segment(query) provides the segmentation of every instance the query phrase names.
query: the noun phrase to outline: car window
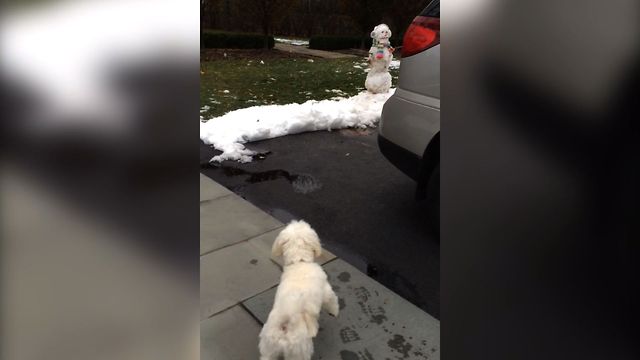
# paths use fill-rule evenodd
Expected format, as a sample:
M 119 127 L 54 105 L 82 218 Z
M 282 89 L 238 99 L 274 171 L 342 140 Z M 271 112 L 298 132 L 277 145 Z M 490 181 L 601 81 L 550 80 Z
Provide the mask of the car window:
M 420 15 L 421 16 L 431 17 L 438 18 L 440 17 L 440 10 L 439 6 L 440 2 L 439 0 L 434 0 L 426 7 Z

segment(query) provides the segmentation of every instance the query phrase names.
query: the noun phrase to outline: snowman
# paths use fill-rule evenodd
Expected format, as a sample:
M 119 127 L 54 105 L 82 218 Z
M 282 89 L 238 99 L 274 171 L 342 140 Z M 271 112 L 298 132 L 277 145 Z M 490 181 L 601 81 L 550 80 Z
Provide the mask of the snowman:
M 365 86 L 368 91 L 372 93 L 387 93 L 391 86 L 391 76 L 388 70 L 389 65 L 392 61 L 394 48 L 391 45 L 389 40 L 392 34 L 390 28 L 385 24 L 376 25 L 371 34 L 373 44 L 369 51 L 369 56 L 368 60 L 370 69 L 366 77 Z

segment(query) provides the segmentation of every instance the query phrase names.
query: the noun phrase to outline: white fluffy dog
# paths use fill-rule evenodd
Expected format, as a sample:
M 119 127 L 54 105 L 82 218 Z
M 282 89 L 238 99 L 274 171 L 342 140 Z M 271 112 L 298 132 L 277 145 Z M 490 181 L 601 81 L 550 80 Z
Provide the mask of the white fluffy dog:
M 386 24 L 381 24 L 374 27 L 374 30 L 370 33 L 373 40 L 373 44 L 369 52 L 369 59 L 370 69 L 366 77 L 365 86 L 370 93 L 384 93 L 388 92 L 391 86 L 391 75 L 389 74 L 388 67 L 392 60 L 394 50 L 390 43 L 391 31 Z
M 338 299 L 331 287 L 321 266 L 314 262 L 314 258 L 320 257 L 322 250 L 318 236 L 314 230 L 305 221 L 292 221 L 277 237 L 272 248 L 272 255 L 277 256 L 283 256 L 284 264 L 283 273 L 275 297 L 274 305 L 260 334 L 259 348 L 262 360 L 275 360 L 282 356 L 287 360 L 310 360 L 313 352 L 313 338 L 318 334 L 318 319 L 321 308 L 326 309 L 332 316 L 337 316 L 339 311 Z

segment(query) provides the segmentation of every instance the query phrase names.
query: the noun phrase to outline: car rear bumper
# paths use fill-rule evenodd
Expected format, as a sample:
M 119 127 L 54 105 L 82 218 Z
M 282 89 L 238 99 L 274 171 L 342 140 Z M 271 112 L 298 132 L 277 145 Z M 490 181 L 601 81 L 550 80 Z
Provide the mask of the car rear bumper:
M 417 156 L 422 157 L 424 152 L 432 138 L 440 131 L 440 113 L 439 109 L 430 105 L 439 105 L 439 99 L 435 99 L 400 89 L 396 89 L 396 91 L 385 103 L 382 111 L 379 132 L 384 138 L 394 143 L 411 152 Z
M 378 142 L 379 148 L 382 153 L 391 163 L 408 176 L 417 181 L 418 179 L 422 158 L 387 139 L 383 136 L 379 134 L 378 137 Z

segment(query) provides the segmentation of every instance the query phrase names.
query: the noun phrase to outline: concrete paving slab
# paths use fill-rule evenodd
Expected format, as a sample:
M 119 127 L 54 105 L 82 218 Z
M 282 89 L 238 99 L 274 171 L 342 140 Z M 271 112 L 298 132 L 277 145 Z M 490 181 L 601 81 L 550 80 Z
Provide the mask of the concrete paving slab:
M 232 194 L 232 192 L 223 186 L 214 181 L 202 174 L 200 174 L 200 202 L 213 199 Z
M 246 201 L 235 194 L 230 195 L 207 201 L 200 203 L 200 253 L 201 255 L 221 248 L 256 236 L 282 226 L 282 223 Z
M 235 306 L 229 309 L 201 322 L 201 351 L 200 358 L 204 360 L 224 360 L 255 359 L 259 359 L 258 342 L 258 335 L 262 326 L 255 319 L 240 306 Z
M 249 243 L 253 245 L 259 249 L 264 255 L 270 257 L 272 261 L 282 268 L 283 264 L 283 260 L 282 257 L 271 257 L 271 251 L 272 245 L 275 239 L 280 232 L 284 227 L 273 230 L 269 232 L 253 238 L 249 240 Z M 323 248 L 323 253 L 319 258 L 315 259 L 316 262 L 322 265 L 336 258 L 334 254 Z
M 340 300 L 341 312 L 338 317 L 334 318 L 323 312 L 319 318 L 320 332 L 314 341 L 315 347 L 314 359 L 370 360 L 377 359 L 429 359 L 436 360 L 440 358 L 440 325 L 439 321 L 389 290 L 342 260 L 337 259 L 324 265 L 333 287 Z M 244 306 L 257 318 L 262 322 L 266 321 L 268 314 L 272 307 L 276 289 L 274 288 L 244 302 Z
M 200 315 L 201 319 L 207 318 L 219 312 L 268 289 L 276 285 L 279 281 L 282 270 L 260 251 L 247 242 L 243 242 L 200 257 Z

